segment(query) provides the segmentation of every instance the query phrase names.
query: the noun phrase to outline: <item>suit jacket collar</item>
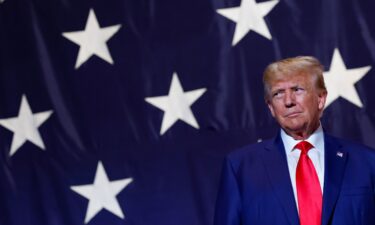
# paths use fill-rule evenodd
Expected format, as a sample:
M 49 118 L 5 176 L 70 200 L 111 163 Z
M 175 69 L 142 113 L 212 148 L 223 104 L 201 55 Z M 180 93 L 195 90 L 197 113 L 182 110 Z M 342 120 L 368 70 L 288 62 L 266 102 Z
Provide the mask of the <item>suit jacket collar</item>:
M 263 151 L 263 160 L 271 183 L 274 191 L 276 194 L 284 210 L 286 216 L 288 220 L 291 225 L 299 225 L 299 219 L 290 178 L 284 146 L 279 133 L 273 141 L 272 141 L 265 146 L 265 151 Z
M 274 139 L 265 146 L 265 150 L 263 153 L 263 159 L 269 179 L 278 198 L 291 225 L 299 225 L 299 218 L 291 183 L 284 146 L 279 133 Z M 326 134 L 324 135 L 325 151 L 325 169 L 324 180 L 323 200 L 322 225 L 328 225 L 332 217 L 339 194 L 341 188 L 342 180 L 348 155 L 348 153 L 343 150 L 343 146 L 333 137 Z
M 332 217 L 341 188 L 342 182 L 343 177 L 345 170 L 348 154 L 344 149 L 337 139 L 331 136 L 325 134 L 325 172 L 324 179 L 323 202 L 322 225 L 328 225 Z

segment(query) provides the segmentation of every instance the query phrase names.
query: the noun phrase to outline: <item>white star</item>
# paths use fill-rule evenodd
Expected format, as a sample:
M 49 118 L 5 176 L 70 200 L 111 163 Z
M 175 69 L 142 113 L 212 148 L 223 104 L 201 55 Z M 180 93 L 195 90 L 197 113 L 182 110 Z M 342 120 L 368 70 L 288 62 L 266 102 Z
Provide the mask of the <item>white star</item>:
M 176 73 L 174 72 L 168 96 L 149 97 L 144 99 L 149 103 L 158 108 L 164 111 L 164 114 L 160 132 L 160 135 L 162 135 L 179 119 L 194 127 L 195 128 L 199 129 L 199 126 L 190 108 L 193 103 L 198 100 L 201 96 L 206 90 L 205 88 L 198 89 L 190 91 L 184 92 L 180 82 Z
M 328 72 L 324 72 L 324 76 L 325 82 L 328 92 L 325 108 L 326 108 L 334 101 L 340 97 L 342 97 L 359 107 L 364 107 L 355 88 L 354 84 L 364 77 L 371 68 L 371 66 L 367 66 L 358 68 L 351 69 L 347 69 L 337 47 L 334 51 L 331 63 L 330 69 Z
M 273 0 L 265 2 L 257 3 L 253 0 L 242 0 L 239 7 L 226 8 L 217 10 L 218 13 L 236 23 L 235 33 L 232 42 L 232 46 L 236 45 L 250 30 L 253 30 L 259 34 L 270 40 L 273 39 L 271 35 L 264 20 L 264 18 L 273 8 L 279 1 L 277 0 Z
M 113 61 L 107 46 L 106 42 L 120 29 L 121 25 L 115 25 L 103 28 L 100 27 L 94 11 L 93 9 L 90 9 L 89 15 L 86 23 L 85 30 L 72 32 L 66 32 L 61 34 L 66 38 L 80 46 L 80 47 L 75 67 L 77 69 L 92 56 L 96 55 L 111 64 L 113 64 Z
M 45 150 L 45 146 L 38 130 L 39 127 L 49 118 L 52 113 L 52 110 L 37 113 L 33 114 L 30 107 L 25 95 L 23 95 L 21 100 L 21 104 L 19 110 L 18 116 L 4 119 L 0 119 L 0 125 L 13 132 L 13 137 L 10 152 L 10 157 L 28 140 L 42 149 Z
M 85 223 L 87 223 L 100 211 L 104 208 L 119 217 L 124 219 L 125 217 L 116 198 L 116 196 L 134 179 L 130 178 L 122 179 L 114 181 L 109 181 L 107 175 L 101 162 L 99 161 L 96 172 L 94 182 L 93 184 L 82 185 L 72 186 L 70 188 L 77 193 L 89 200 L 88 206 L 85 218 Z

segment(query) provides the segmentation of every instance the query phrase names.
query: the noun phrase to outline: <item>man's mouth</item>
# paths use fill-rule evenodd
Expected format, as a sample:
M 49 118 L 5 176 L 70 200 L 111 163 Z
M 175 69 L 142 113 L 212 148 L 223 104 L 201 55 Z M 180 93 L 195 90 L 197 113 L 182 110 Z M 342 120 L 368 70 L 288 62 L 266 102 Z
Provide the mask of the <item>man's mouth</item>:
M 294 112 L 286 114 L 286 116 L 285 117 L 289 118 L 293 118 L 298 116 L 302 113 L 300 112 Z

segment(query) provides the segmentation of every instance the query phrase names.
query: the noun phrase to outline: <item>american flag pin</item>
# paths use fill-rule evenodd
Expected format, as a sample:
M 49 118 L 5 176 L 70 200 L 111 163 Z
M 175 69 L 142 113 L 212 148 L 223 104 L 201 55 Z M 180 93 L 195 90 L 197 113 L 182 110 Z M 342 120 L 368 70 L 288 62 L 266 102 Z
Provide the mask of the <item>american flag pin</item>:
M 336 156 L 337 154 L 337 156 L 342 158 L 343 156 L 343 152 L 337 152 Z

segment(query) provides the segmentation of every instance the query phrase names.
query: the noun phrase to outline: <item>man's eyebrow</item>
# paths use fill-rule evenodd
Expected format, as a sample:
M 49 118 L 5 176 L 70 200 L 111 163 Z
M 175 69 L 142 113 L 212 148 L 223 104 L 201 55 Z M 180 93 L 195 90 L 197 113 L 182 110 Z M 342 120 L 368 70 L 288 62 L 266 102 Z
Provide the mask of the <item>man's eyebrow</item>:
M 272 90 L 271 91 L 271 92 L 275 92 L 283 90 L 285 90 L 285 88 L 277 88 Z

